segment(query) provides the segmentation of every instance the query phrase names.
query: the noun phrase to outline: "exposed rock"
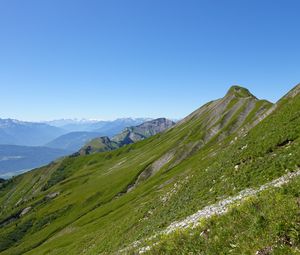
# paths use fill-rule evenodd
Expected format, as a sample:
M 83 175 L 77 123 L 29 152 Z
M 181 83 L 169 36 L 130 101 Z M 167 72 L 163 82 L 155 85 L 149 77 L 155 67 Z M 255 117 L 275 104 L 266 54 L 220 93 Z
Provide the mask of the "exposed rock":
M 157 160 L 155 161 L 142 172 L 138 177 L 133 186 L 132 184 L 127 191 L 128 192 L 129 192 L 133 189 L 141 182 L 149 178 L 155 174 L 158 171 L 166 164 L 171 161 L 174 155 L 174 152 L 171 152 L 167 153 Z
M 195 132 L 201 134 L 198 141 L 187 143 L 183 140 L 176 148 L 175 154 L 176 154 L 169 167 L 174 167 L 187 158 L 194 154 L 213 139 L 220 141 L 227 137 L 231 134 L 237 132 L 239 136 L 245 134 L 254 123 L 257 124 L 264 118 L 259 119 L 273 104 L 265 100 L 259 100 L 246 89 L 239 86 L 232 86 L 227 93 L 225 97 L 208 103 L 198 109 L 175 125 L 176 128 L 180 128 L 181 124 L 185 128 L 189 127 L 183 124 L 188 122 L 192 123 L 199 128 L 191 131 L 190 136 Z M 233 143 L 239 138 L 235 137 L 232 143 Z M 257 111 L 253 114 L 254 109 Z M 252 118 L 248 119 L 251 114 Z M 258 103 L 261 106 L 257 107 Z M 188 139 L 188 135 L 187 137 L 184 139 Z
M 257 255 L 268 255 L 272 254 L 273 248 L 272 246 L 268 246 L 270 247 L 266 247 L 260 250 L 255 253 Z
M 283 99 L 292 98 L 293 98 L 299 94 L 300 92 L 300 84 L 297 85 L 283 97 Z
M 203 135 L 199 136 L 199 140 L 187 143 L 188 135 L 171 151 L 167 152 L 159 159 L 155 161 L 140 174 L 134 184 L 130 185 L 127 190 L 127 192 L 131 191 L 134 188 L 142 181 L 152 176 L 161 169 L 167 165 L 168 165 L 168 170 L 174 167 L 187 158 L 191 156 L 213 139 L 220 141 L 237 131 L 241 130 L 239 136 L 246 133 L 248 124 L 250 126 L 257 123 L 264 118 L 258 120 L 272 105 L 271 103 L 265 100 L 259 100 L 246 89 L 239 86 L 232 86 L 227 93 L 225 97 L 208 103 L 197 110 L 175 125 L 176 128 L 180 128 L 181 124 L 185 128 L 189 127 L 183 124 L 187 122 L 193 123 L 199 128 L 196 130 L 190 130 L 191 137 L 195 131 Z M 139 136 L 131 136 L 129 129 L 128 129 L 114 140 L 122 139 L 125 141 L 131 141 Z M 232 142 L 233 143 L 239 139 L 237 135 Z M 246 119 L 250 116 L 254 116 L 250 120 Z M 251 112 L 255 109 L 256 113 Z M 245 124 L 246 120 L 250 122 Z M 257 107 L 258 103 L 261 106 Z
M 23 201 L 23 198 L 20 198 L 16 203 L 15 205 L 16 207 L 20 205 Z
M 59 195 L 61 193 L 59 192 L 53 192 L 55 193 L 51 193 L 47 195 L 46 196 L 47 199 L 53 199 Z
M 130 127 L 126 128 L 123 132 L 113 137 L 112 140 L 113 141 L 119 144 L 120 146 L 136 142 L 145 139 L 158 133 L 162 132 L 171 127 L 175 125 L 176 124 L 172 121 L 165 118 L 159 118 L 154 120 L 148 121 L 140 125 L 134 127 Z
M 32 208 L 33 207 L 28 207 L 24 209 L 23 209 L 21 213 L 20 212 L 20 217 L 21 217 L 27 214 Z
M 180 222 L 175 222 L 170 225 L 164 232 L 167 234 L 171 233 L 180 228 L 186 228 L 190 227 L 194 228 L 198 226 L 200 218 L 207 218 L 213 215 L 220 215 L 226 213 L 228 210 L 230 205 L 240 200 L 244 200 L 246 198 L 254 195 L 272 187 L 280 187 L 288 182 L 294 178 L 300 175 L 300 169 L 296 172 L 291 172 L 281 177 L 263 185 L 259 189 L 253 190 L 255 189 L 247 189 L 242 191 L 236 196 L 227 198 L 214 205 L 208 206 L 194 214 L 188 217 L 184 220 Z
M 241 148 L 241 150 L 243 150 L 247 149 L 248 145 L 247 143 L 246 145 Z

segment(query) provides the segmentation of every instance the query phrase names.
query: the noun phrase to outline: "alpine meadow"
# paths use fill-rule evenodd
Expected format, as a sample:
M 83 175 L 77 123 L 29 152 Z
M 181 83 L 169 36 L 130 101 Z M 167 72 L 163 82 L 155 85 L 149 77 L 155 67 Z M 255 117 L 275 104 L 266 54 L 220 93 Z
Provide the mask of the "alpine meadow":
M 300 224 L 299 220 L 300 194 L 300 84 L 274 104 L 258 99 L 246 89 L 238 86 L 233 86 L 223 98 L 207 103 L 173 126 L 151 137 L 110 151 L 94 153 L 89 155 L 74 154 L 41 168 L 20 175 L 1 183 L 1 231 L 0 240 L 1 254 L 185 254 L 299 254 L 300 242 Z

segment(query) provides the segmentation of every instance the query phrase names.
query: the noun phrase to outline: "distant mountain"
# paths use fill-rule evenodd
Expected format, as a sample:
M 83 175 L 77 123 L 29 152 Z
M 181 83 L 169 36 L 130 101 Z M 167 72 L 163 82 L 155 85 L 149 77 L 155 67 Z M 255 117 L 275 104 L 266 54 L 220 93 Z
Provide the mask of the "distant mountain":
M 117 148 L 143 140 L 147 138 L 163 131 L 175 125 L 175 122 L 172 121 L 165 118 L 160 118 L 148 121 L 141 124 L 137 126 L 128 127 L 124 129 L 121 133 L 116 135 L 111 139 L 107 137 L 99 137 L 92 140 L 88 143 L 80 150 L 80 154 L 83 155 L 89 154 L 97 152 L 101 152 L 113 150 Z
M 119 133 L 127 127 L 139 125 L 144 122 L 150 120 L 145 118 L 139 118 L 135 119 L 131 118 L 123 118 L 121 119 L 117 119 L 113 121 L 105 121 L 83 120 L 59 120 L 48 122 L 53 125 L 57 125 L 66 130 L 85 130 L 83 131 L 75 131 L 68 133 L 56 138 L 45 145 L 46 147 L 64 149 L 74 152 L 78 150 L 91 140 L 95 138 L 104 136 L 111 137 Z
M 163 131 L 175 125 L 175 122 L 172 121 L 165 118 L 159 118 L 154 120 L 148 121 L 137 126 L 134 126 L 126 128 L 123 132 L 113 137 L 112 140 L 122 146 L 123 145 L 130 144 L 147 138 Z
M 46 144 L 45 146 L 51 148 L 56 148 L 66 150 L 73 152 L 77 151 L 85 144 L 91 140 L 97 137 L 101 137 L 101 133 L 91 132 L 72 132 L 61 136 Z
M 41 123 L 26 122 L 12 119 L 0 119 L 0 144 L 22 145 L 31 146 L 37 146 L 42 145 L 48 142 L 67 132 L 60 128 L 51 126 L 47 124 Z
M 95 123 L 91 125 L 91 129 L 92 131 L 101 133 L 106 136 L 113 136 L 121 132 L 127 127 L 140 125 L 141 124 L 152 119 L 147 118 L 121 118 L 113 121 Z
M 122 131 L 126 127 L 138 125 L 146 121 L 151 120 L 148 118 L 120 118 L 115 120 L 109 121 L 104 121 L 84 119 L 64 119 L 49 121 L 44 123 L 57 127 L 64 129 L 70 132 L 85 131 L 102 133 L 103 136 L 112 136 Z
M 90 125 L 100 122 L 102 122 L 98 120 L 80 119 L 56 119 L 58 120 L 45 121 L 44 123 L 49 125 L 61 128 L 70 132 L 89 131 L 91 131 Z
M 45 165 L 58 158 L 69 154 L 69 151 L 42 147 L 19 146 L 15 145 L 0 145 L 0 178 L 7 178 L 20 173 L 27 170 Z

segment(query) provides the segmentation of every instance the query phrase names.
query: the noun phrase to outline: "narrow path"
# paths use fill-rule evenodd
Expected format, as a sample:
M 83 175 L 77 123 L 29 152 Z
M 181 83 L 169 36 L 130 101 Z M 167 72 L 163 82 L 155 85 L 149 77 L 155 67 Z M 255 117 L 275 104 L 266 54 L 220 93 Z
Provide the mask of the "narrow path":
M 229 197 L 226 199 L 222 200 L 215 204 L 205 207 L 194 214 L 189 216 L 183 220 L 174 222 L 168 226 L 165 230 L 157 233 L 157 234 L 146 239 L 143 241 L 150 241 L 161 235 L 168 235 L 178 230 L 181 230 L 189 228 L 193 229 L 200 225 L 200 220 L 209 218 L 215 215 L 222 215 L 226 213 L 229 209 L 231 205 L 237 202 L 242 202 L 247 198 L 255 195 L 263 191 L 273 187 L 280 187 L 300 175 L 300 171 L 298 168 L 296 172 L 291 172 L 281 177 L 263 185 L 257 189 L 246 189 L 240 192 L 235 196 Z M 127 248 L 118 252 L 118 254 L 126 253 L 130 249 L 139 247 L 141 245 L 141 241 L 137 241 Z M 149 246 L 139 248 L 139 254 L 145 253 L 145 252 L 150 250 L 152 248 Z M 154 246 L 158 243 L 154 243 L 153 246 Z

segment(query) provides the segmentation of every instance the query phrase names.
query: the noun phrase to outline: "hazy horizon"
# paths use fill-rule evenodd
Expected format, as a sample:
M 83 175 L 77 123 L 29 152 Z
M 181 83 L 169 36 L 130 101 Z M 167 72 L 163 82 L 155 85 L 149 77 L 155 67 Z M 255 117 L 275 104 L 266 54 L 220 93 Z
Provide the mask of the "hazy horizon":
M 13 118 L 9 117 L 5 118 L 0 116 L 0 119 L 8 119 L 21 121 L 26 122 L 31 122 L 44 123 L 58 121 L 63 121 L 63 120 L 67 121 L 82 122 L 89 122 L 108 121 L 112 121 L 126 119 L 131 119 L 135 120 L 140 119 L 149 119 L 166 118 L 174 120 L 179 120 L 177 119 L 170 118 L 163 116 L 159 116 L 154 118 L 146 117 L 148 116 L 140 117 L 133 117 L 129 116 L 119 117 L 109 119 L 91 118 L 75 118 L 77 117 L 71 118 L 64 118 L 46 119 L 39 120 L 21 119 Z
M 78 121 L 112 121 L 120 119 L 155 119 L 164 117 L 168 119 L 174 120 L 178 120 L 182 119 L 209 101 L 219 99 L 217 98 L 212 98 L 205 101 L 203 101 L 203 103 L 195 108 L 190 110 L 186 115 L 182 116 L 178 116 L 172 117 L 159 115 L 157 116 L 153 115 L 147 116 L 116 116 L 108 118 L 94 117 L 87 117 L 83 116 L 79 117 L 75 116 L 58 116 L 53 118 L 45 119 L 28 119 L 6 116 L 8 117 L 0 116 L 0 119 L 10 119 L 22 121 L 27 122 L 42 122 L 40 123 L 55 121 L 64 120 L 69 121 L 67 120 Z M 295 86 L 298 84 L 294 84 L 296 85 L 292 86 L 286 91 L 274 99 L 274 96 L 272 99 L 268 99 L 268 96 L 264 97 L 259 97 L 249 89 L 252 94 L 260 99 L 264 99 L 269 101 L 273 103 L 275 103 L 285 94 Z M 231 86 L 229 86 L 226 92 L 224 92 L 223 96 L 220 96 L 220 98 L 224 96 L 230 87 Z

